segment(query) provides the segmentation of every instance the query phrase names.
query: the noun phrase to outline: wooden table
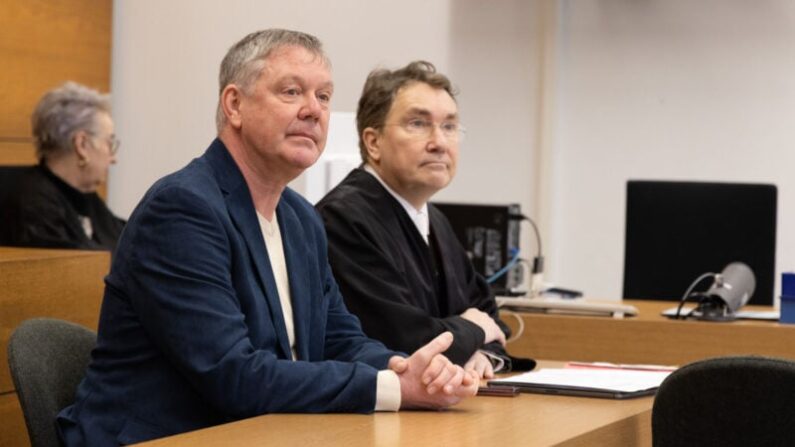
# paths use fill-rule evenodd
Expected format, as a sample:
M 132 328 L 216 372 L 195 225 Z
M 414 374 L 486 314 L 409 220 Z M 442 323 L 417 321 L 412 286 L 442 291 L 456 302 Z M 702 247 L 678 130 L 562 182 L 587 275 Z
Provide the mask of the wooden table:
M 519 446 L 651 446 L 651 410 L 653 398 L 649 397 L 627 400 L 615 400 L 527 394 L 522 394 L 514 398 L 478 396 L 446 411 L 409 411 L 394 413 L 378 413 L 370 415 L 330 414 L 321 415 L 279 414 L 261 416 L 140 444 L 147 447 L 258 446 L 422 446 L 466 446 L 470 445 Z M 560 366 L 559 362 L 545 362 L 544 366 Z
M 662 310 L 675 307 L 676 303 L 666 301 L 640 300 L 624 300 L 624 304 L 631 304 L 639 309 L 639 316 L 617 319 L 606 317 L 560 315 L 536 313 L 519 313 L 524 323 L 524 334 L 517 340 L 508 345 L 509 352 L 515 355 L 556 360 L 607 361 L 623 363 L 648 363 L 678 365 L 709 357 L 728 355 L 754 354 L 795 359 L 795 325 L 764 321 L 742 320 L 731 322 L 715 322 L 672 320 L 660 315 Z M 502 317 L 515 331 L 517 327 L 516 319 L 504 311 Z M 766 306 L 748 306 L 742 310 L 773 310 Z
M 7 345 L 10 334 L 25 319 L 44 316 L 63 319 L 96 329 L 104 286 L 103 279 L 109 270 L 110 258 L 109 252 L 69 250 L 56 250 L 0 247 L 0 366 L 0 437 L 0 446 L 25 446 L 29 444 L 23 418 L 7 365 Z

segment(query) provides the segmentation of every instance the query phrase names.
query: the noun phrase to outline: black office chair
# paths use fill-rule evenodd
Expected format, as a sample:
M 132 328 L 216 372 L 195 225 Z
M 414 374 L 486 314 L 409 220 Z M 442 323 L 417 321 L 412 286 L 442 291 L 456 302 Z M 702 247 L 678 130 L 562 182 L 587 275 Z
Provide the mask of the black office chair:
M 795 431 L 792 424 L 795 419 L 795 363 L 789 360 L 751 356 L 723 357 L 704 360 L 686 365 L 671 374 L 661 385 L 654 400 L 652 415 L 653 447 L 708 446 L 730 447 L 735 446 L 795 446 Z
M 22 175 L 32 167 L 28 166 L 0 166 L 0 222 L 6 222 L 8 218 L 7 213 L 8 206 L 7 203 L 18 189 L 19 182 Z M 7 229 L 5 225 L 0 224 L 0 245 L 10 245 L 11 235 L 7 233 Z
M 56 430 L 55 419 L 58 412 L 74 402 L 76 390 L 84 375 L 90 359 L 90 353 L 96 343 L 96 333 L 82 326 L 58 319 L 38 318 L 25 321 L 18 326 L 9 339 L 8 348 L 8 361 L 12 377 L 21 406 L 32 447 L 52 447 L 61 445 Z

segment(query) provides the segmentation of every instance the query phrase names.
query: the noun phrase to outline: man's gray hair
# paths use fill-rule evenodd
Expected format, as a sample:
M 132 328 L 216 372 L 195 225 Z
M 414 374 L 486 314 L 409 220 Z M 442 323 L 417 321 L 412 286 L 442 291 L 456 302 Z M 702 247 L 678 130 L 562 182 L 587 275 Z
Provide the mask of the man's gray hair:
M 326 65 L 330 66 L 330 62 L 323 50 L 321 41 L 314 36 L 302 32 L 280 29 L 267 29 L 249 34 L 230 48 L 221 64 L 219 76 L 219 102 L 217 107 L 216 120 L 217 129 L 219 134 L 226 122 L 226 117 L 221 106 L 220 95 L 229 84 L 236 84 L 247 95 L 251 93 L 253 85 L 265 67 L 265 61 L 274 50 L 287 46 L 299 46 L 320 57 Z
M 58 87 L 45 93 L 38 103 L 31 117 L 32 132 L 35 142 L 37 158 L 42 160 L 62 152 L 72 150 L 74 143 L 73 138 L 76 132 L 85 131 L 92 134 L 97 132 L 96 115 L 101 112 L 110 114 L 110 97 L 95 90 L 77 83 L 69 81 Z

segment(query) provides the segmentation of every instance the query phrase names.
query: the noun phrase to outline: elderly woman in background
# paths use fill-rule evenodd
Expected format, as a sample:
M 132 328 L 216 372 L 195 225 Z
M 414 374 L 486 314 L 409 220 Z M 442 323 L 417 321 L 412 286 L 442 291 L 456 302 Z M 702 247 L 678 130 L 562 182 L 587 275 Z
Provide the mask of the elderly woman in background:
M 119 142 L 114 133 L 114 125 L 110 115 L 109 96 L 70 81 L 61 86 L 46 93 L 38 103 L 32 117 L 32 127 L 39 163 L 22 174 L 18 189 L 9 200 L 4 211 L 5 218 L 1 225 L 5 226 L 6 244 L 18 246 L 114 250 L 125 222 L 113 215 L 96 191 L 106 180 L 109 166 L 115 163 Z

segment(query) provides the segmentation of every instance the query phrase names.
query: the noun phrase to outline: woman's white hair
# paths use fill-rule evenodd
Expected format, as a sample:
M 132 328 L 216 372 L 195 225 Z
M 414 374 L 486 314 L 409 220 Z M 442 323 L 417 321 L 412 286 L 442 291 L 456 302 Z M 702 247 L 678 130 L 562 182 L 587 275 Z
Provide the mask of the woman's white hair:
M 110 114 L 110 97 L 95 90 L 77 83 L 69 81 L 58 87 L 45 93 L 38 103 L 31 117 L 32 131 L 35 142 L 37 157 L 41 160 L 63 152 L 73 149 L 73 138 L 75 133 L 82 130 L 92 134 L 97 131 L 96 115 L 101 112 Z

